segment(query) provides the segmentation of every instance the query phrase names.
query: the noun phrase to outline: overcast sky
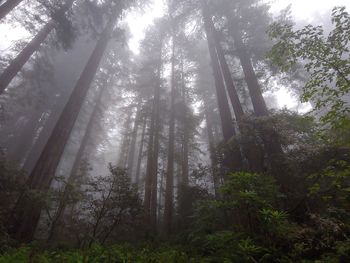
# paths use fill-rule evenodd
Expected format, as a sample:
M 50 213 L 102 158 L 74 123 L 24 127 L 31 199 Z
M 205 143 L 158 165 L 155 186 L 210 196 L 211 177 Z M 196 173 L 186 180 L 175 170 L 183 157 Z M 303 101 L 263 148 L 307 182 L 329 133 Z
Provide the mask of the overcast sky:
M 329 20 L 330 10 L 335 6 L 346 6 L 350 9 L 350 0 L 264 0 L 271 4 L 271 12 L 276 15 L 290 4 L 292 4 L 291 9 L 293 17 L 302 23 L 311 23 L 315 20 L 325 15 Z M 163 16 L 165 7 L 164 0 L 151 0 L 149 7 L 145 8 L 144 12 L 141 14 L 137 11 L 131 11 L 126 17 L 126 21 L 130 28 L 131 38 L 129 42 L 130 49 L 137 55 L 139 52 L 139 43 L 144 37 L 145 30 L 153 23 L 154 19 Z M 5 51 L 13 42 L 28 36 L 24 30 L 20 28 L 13 29 L 6 25 L 0 24 L 0 52 Z M 298 104 L 297 100 L 288 95 L 287 90 L 280 90 L 277 94 L 279 107 L 287 106 L 289 108 L 295 108 Z

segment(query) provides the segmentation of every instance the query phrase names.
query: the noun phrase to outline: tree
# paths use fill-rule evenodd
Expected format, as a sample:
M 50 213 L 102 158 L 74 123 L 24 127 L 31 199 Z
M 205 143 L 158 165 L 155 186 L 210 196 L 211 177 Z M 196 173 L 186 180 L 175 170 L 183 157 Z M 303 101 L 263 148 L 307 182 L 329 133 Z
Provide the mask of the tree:
M 2 19 L 13 10 L 16 6 L 20 4 L 23 0 L 7 0 L 6 2 L 1 5 L 0 6 L 0 20 Z
M 13 79 L 33 54 L 34 52 L 38 50 L 40 46 L 50 33 L 56 26 L 56 24 L 63 20 L 64 15 L 68 9 L 70 9 L 73 4 L 74 0 L 67 0 L 66 4 L 63 5 L 59 10 L 52 14 L 52 18 L 36 35 L 25 47 L 16 57 L 15 59 L 11 61 L 10 65 L 6 68 L 0 76 L 0 94 L 2 94 Z M 6 3 L 12 1 L 7 1 Z M 14 0 L 11 2 L 15 2 Z
M 49 189 L 51 182 L 67 141 L 87 92 L 95 75 L 106 48 L 118 16 L 114 15 L 109 21 L 101 35 L 99 40 L 75 87 L 75 88 L 58 121 L 53 132 L 50 137 L 41 155 L 29 177 L 27 184 L 29 189 L 45 192 Z M 24 241 L 28 241 L 32 240 L 40 215 L 42 204 L 37 201 L 28 199 L 26 195 L 22 195 L 18 201 L 17 207 L 18 208 L 16 222 L 14 226 L 14 232 L 17 239 Z
M 269 54 L 269 59 L 284 72 L 291 72 L 297 63 L 301 63 L 309 74 L 309 77 L 303 89 L 301 100 L 304 102 L 312 102 L 316 111 L 321 112 L 321 120 L 324 124 L 336 128 L 348 129 L 350 124 L 349 119 L 350 108 L 349 104 L 350 80 L 350 62 L 348 58 L 350 54 L 349 50 L 350 16 L 343 6 L 332 9 L 332 20 L 333 30 L 326 36 L 323 27 L 310 25 L 298 30 L 293 30 L 293 25 L 289 23 L 274 23 L 269 30 L 269 34 L 276 42 Z

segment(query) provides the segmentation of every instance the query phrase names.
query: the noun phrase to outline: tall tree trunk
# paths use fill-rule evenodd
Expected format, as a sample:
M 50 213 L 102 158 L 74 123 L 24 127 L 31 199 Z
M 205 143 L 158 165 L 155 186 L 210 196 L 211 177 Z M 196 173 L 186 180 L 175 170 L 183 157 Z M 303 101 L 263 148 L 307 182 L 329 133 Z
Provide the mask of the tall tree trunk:
M 208 13 L 204 4 L 202 4 L 202 12 L 204 21 L 204 25 L 207 37 L 209 51 L 211 59 L 211 63 L 213 71 L 215 83 L 218 102 L 219 111 L 221 120 L 222 129 L 224 140 L 227 143 L 235 134 L 232 117 L 229 106 L 224 83 L 220 67 L 217 53 L 215 47 L 215 43 L 213 33 L 210 26 L 210 17 Z M 230 169 L 238 171 L 242 168 L 243 164 L 242 156 L 238 147 L 234 146 L 230 151 L 225 158 L 225 166 L 230 167 Z
M 85 151 L 89 141 L 90 141 L 91 137 L 92 130 L 95 122 L 96 121 L 102 100 L 103 93 L 106 87 L 100 88 L 98 96 L 92 113 L 89 119 L 83 138 L 81 142 L 72 167 L 68 180 L 67 184 L 64 190 L 63 197 L 60 201 L 59 206 L 54 216 L 53 221 L 50 228 L 49 233 L 48 241 L 54 240 L 56 233 L 66 209 L 68 198 L 70 193 L 69 192 L 70 186 L 75 183 L 76 178 L 77 178 L 81 162 L 84 156 Z
M 268 116 L 269 112 L 268 110 L 259 85 L 258 80 L 253 67 L 250 56 L 242 39 L 242 35 L 239 29 L 232 25 L 231 26 L 231 30 L 238 56 L 240 60 L 242 66 L 252 102 L 256 116 L 261 117 Z M 286 169 L 286 162 L 284 155 L 283 150 L 279 141 L 279 136 L 275 130 L 271 127 L 267 127 L 261 131 L 262 135 L 262 139 L 264 144 L 264 148 L 267 154 L 271 172 L 275 177 L 280 185 L 282 186 L 282 190 L 288 189 L 288 177 L 285 173 Z
M 58 121 L 41 155 L 28 180 L 27 185 L 29 189 L 46 193 L 49 188 L 62 154 L 82 105 L 85 99 L 86 95 L 98 69 L 99 65 L 105 51 L 118 16 L 115 13 L 107 24 L 98 41 L 95 48 L 92 53 L 87 64 L 84 69 Z M 17 207 L 17 216 L 14 228 L 14 233 L 16 238 L 21 241 L 27 242 L 32 240 L 39 220 L 42 208 L 44 204 L 42 201 L 34 200 L 25 194 L 18 200 Z
M 131 181 L 132 180 L 134 179 L 134 172 L 133 174 L 134 168 L 134 161 L 135 157 L 136 143 L 138 132 L 139 127 L 140 123 L 142 106 L 142 99 L 140 99 L 138 105 L 136 115 L 135 117 L 133 130 L 131 136 L 131 140 L 128 154 L 128 158 L 127 167 Z
M 218 33 L 211 18 L 209 20 L 210 24 L 213 34 L 216 48 L 218 56 L 226 86 L 231 102 L 236 118 L 239 130 L 242 135 L 244 140 L 240 143 L 244 154 L 248 161 L 249 166 L 249 170 L 253 172 L 262 172 L 264 168 L 264 157 L 262 152 L 259 146 L 255 142 L 250 140 L 254 136 L 243 136 L 246 134 L 247 130 L 245 126 L 242 122 L 244 117 L 243 109 L 235 86 L 233 80 L 227 61 L 224 54 L 222 46 L 220 42 L 220 38 Z
M 160 106 L 161 74 L 162 52 L 160 49 L 160 55 L 158 63 L 158 78 L 157 83 L 155 83 L 153 103 L 151 121 L 149 136 L 147 164 L 145 186 L 145 191 L 144 206 L 145 210 L 146 222 L 150 227 L 152 232 L 155 233 L 156 229 L 157 221 L 157 185 L 158 163 L 159 145 L 160 111 Z
M 11 12 L 14 8 L 20 4 L 23 0 L 8 0 L 1 5 L 0 6 L 0 20 L 2 19 Z
M 124 127 L 122 143 L 120 148 L 118 160 L 118 166 L 122 168 L 127 168 L 128 155 L 128 151 L 130 143 L 130 131 L 132 122 L 130 113 L 129 115 L 128 113 L 127 118 L 124 124 Z
M 208 139 L 208 143 L 210 156 L 212 171 L 212 176 L 214 188 L 215 196 L 218 197 L 219 191 L 220 181 L 219 177 L 218 164 L 218 160 L 216 151 L 215 146 L 215 142 L 213 134 L 213 130 L 212 123 L 210 118 L 209 111 L 207 108 L 206 104 L 204 105 L 205 109 L 205 115 L 207 131 Z
M 164 234 L 169 235 L 172 229 L 173 207 L 174 178 L 174 158 L 175 136 L 175 98 L 176 94 L 175 89 L 175 40 L 173 35 L 172 57 L 171 62 L 171 91 L 170 98 L 171 102 L 170 107 L 170 116 L 169 133 L 168 156 L 167 161 L 166 184 L 165 195 L 164 218 Z
M 181 88 L 182 98 L 185 110 L 183 128 L 183 133 L 182 152 L 183 150 L 182 170 L 181 183 L 183 187 L 187 187 L 189 182 L 189 132 L 188 117 L 189 115 L 187 103 L 187 96 L 186 89 L 184 73 L 183 60 L 182 58 L 181 65 Z
M 258 80 L 252 65 L 251 59 L 245 46 L 242 40 L 241 33 L 237 29 L 233 29 L 232 31 L 235 45 L 237 52 L 239 58 L 241 63 L 247 84 L 252 103 L 254 108 L 254 111 L 257 116 L 268 116 L 269 114 L 265 101 L 263 97 L 261 89 L 259 85 Z
M 24 160 L 31 148 L 37 132 L 40 126 L 43 114 L 40 110 L 36 110 L 33 117 L 28 120 L 28 122 L 22 130 L 14 148 L 13 149 L 9 149 L 8 154 L 12 161 L 14 161 L 21 166 L 23 165 Z
M 141 166 L 143 155 L 143 150 L 145 142 L 145 134 L 147 123 L 147 116 L 144 116 L 142 132 L 139 146 L 139 150 L 138 154 L 136 170 L 135 179 L 135 183 L 138 188 L 140 184 L 140 176 Z
M 34 52 L 38 50 L 40 46 L 54 28 L 56 23 L 55 19 L 51 19 L 37 34 L 25 47 L 10 63 L 10 64 L 4 71 L 0 76 L 0 95 L 2 94 L 13 79 L 18 73 L 26 63 L 33 54 Z M 57 12 L 56 16 L 63 16 L 66 11 L 72 6 L 74 0 L 67 0 L 67 3 Z M 12 0 L 8 0 L 5 4 Z M 2 7 L 0 6 L 0 12 Z

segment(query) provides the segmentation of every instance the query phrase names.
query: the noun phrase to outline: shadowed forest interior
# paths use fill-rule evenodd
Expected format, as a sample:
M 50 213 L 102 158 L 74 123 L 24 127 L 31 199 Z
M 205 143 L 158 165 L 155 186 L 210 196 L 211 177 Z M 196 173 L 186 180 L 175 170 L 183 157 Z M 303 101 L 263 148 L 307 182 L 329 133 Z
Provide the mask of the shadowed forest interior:
M 350 262 L 350 3 L 320 9 L 305 2 L 305 9 L 310 10 L 310 16 L 300 19 L 292 5 L 277 8 L 279 1 L 253 0 L 0 0 L 0 262 L 141 262 L 159 263 L 216 262 Z

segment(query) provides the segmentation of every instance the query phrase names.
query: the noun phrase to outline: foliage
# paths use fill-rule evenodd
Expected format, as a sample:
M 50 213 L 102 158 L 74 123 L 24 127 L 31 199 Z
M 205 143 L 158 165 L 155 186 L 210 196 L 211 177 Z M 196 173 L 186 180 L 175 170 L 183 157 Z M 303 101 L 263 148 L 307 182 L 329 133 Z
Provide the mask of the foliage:
M 303 89 L 303 93 L 301 97 L 302 101 L 306 102 L 313 101 L 315 109 L 319 111 L 324 110 L 325 112 L 321 119 L 325 124 L 329 124 L 335 128 L 339 128 L 348 129 L 350 124 L 349 117 L 350 106 L 347 99 L 349 95 L 350 87 L 350 67 L 349 52 L 350 16 L 344 7 L 335 7 L 332 12 L 332 22 L 334 29 L 326 36 L 322 26 L 315 26 L 309 25 L 299 30 L 293 30 L 293 25 L 289 23 L 274 23 L 271 27 L 269 31 L 270 36 L 278 41 L 269 53 L 268 57 L 278 66 L 284 71 L 290 71 L 296 63 L 303 63 L 304 67 L 310 75 L 309 79 Z

